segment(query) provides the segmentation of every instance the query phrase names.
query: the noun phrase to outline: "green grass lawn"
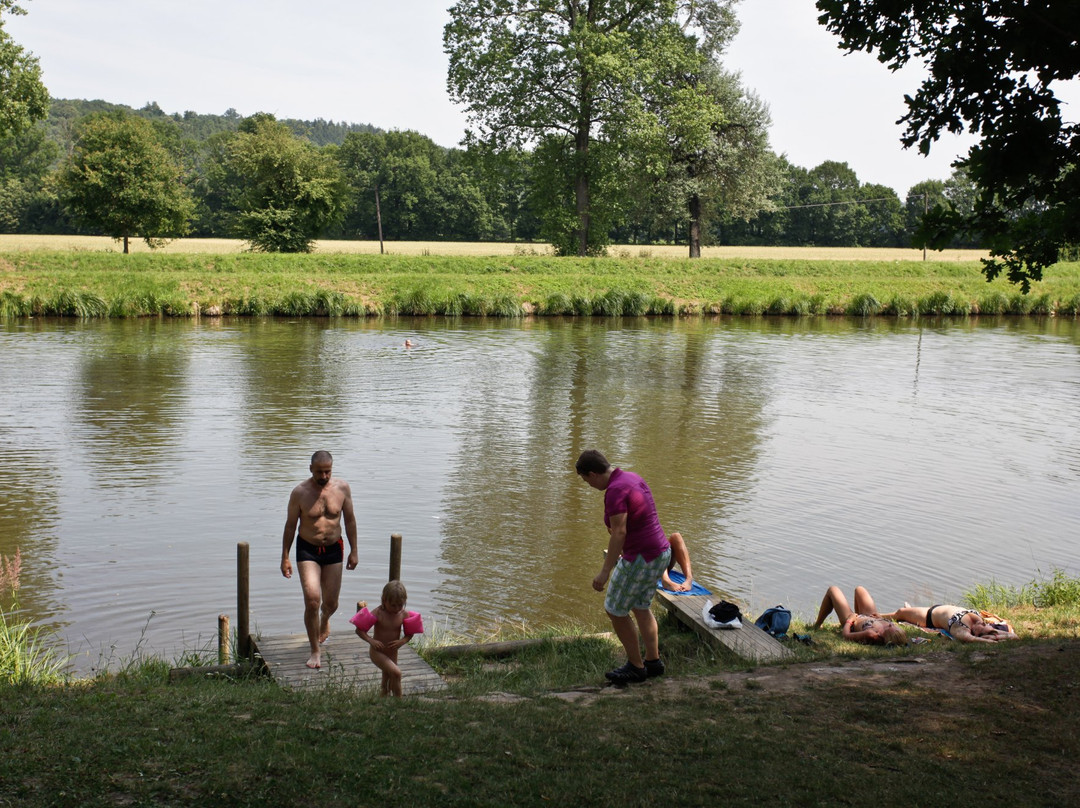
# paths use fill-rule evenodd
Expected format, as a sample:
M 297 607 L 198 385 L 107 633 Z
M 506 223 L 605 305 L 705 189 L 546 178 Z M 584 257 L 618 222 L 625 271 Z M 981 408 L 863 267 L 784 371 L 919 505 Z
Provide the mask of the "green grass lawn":
M 1002 279 L 987 284 L 977 262 L 737 258 L 676 259 L 664 257 L 562 258 L 540 255 L 498 256 L 380 255 L 348 254 L 276 255 L 244 253 L 139 253 L 126 256 L 113 253 L 40 250 L 0 253 L 0 317 L 61 316 L 91 317 L 227 315 L 345 316 L 402 315 L 494 316 L 565 315 L 631 316 L 650 315 L 917 315 L 1025 314 L 1075 316 L 1080 310 L 1080 263 L 1058 264 L 1026 296 Z

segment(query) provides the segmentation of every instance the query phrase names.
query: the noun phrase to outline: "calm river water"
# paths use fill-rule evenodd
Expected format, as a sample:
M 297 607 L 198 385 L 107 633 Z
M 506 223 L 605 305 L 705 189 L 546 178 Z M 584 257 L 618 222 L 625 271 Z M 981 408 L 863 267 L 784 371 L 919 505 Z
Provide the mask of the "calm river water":
M 352 484 L 360 527 L 360 570 L 346 574 L 336 629 L 344 632 L 355 599 L 376 600 L 386 577 L 390 533 L 404 535 L 403 578 L 426 623 L 473 630 L 503 621 L 604 623 L 600 596 L 589 586 L 606 543 L 601 496 L 576 478 L 572 464 L 581 449 L 595 447 L 651 483 L 664 526 L 687 537 L 697 577 L 753 615 L 778 602 L 810 617 L 828 584 L 868 586 L 881 607 L 955 600 L 976 583 L 1022 584 L 1057 567 L 1080 575 L 1080 330 L 1076 322 L 1043 319 L 927 321 L 767 318 L 738 320 L 243 320 L 19 321 L 0 323 L 0 554 L 22 553 L 21 607 L 56 634 L 82 671 L 122 661 L 141 649 L 166 655 L 214 645 L 218 614 L 236 615 L 236 542 L 251 544 L 251 625 L 265 634 L 302 632 L 300 584 L 279 574 L 281 533 L 290 489 L 307 476 L 310 452 L 324 448 L 335 453 L 335 473 Z

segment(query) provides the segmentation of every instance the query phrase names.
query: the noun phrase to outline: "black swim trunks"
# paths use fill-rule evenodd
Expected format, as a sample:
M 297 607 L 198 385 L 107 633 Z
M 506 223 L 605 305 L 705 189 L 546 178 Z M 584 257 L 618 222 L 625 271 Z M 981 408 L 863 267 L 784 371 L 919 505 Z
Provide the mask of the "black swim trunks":
M 315 546 L 297 535 L 296 540 L 296 562 L 313 561 L 321 566 L 342 563 L 344 558 L 343 547 L 343 539 L 339 539 L 337 543 L 325 546 Z

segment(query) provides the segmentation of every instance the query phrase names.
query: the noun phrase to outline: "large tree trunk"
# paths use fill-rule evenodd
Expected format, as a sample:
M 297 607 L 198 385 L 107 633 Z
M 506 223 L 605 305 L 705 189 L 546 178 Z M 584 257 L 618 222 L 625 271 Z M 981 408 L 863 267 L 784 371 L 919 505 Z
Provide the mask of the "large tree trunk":
M 129 254 L 129 238 L 126 234 L 123 237 L 123 254 Z
M 589 133 L 589 124 L 586 116 L 579 120 L 575 144 L 575 188 L 576 210 L 578 221 L 577 239 L 578 245 L 578 255 L 582 257 L 588 255 L 590 222 L 589 203 L 589 195 L 590 191 L 588 171 Z
M 688 203 L 689 215 L 689 258 L 701 258 L 701 213 L 702 207 L 699 195 L 693 194 L 690 198 Z

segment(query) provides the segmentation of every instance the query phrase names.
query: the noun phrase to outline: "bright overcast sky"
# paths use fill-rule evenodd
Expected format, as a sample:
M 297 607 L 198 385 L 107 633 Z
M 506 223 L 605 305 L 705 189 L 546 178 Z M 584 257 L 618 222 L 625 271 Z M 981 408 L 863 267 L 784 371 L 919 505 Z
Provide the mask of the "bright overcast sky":
M 419 131 L 444 146 L 457 145 L 466 125 L 464 114 L 447 99 L 442 34 L 451 0 L 182 0 L 23 0 L 29 16 L 6 18 L 5 29 L 40 60 L 46 85 L 53 97 L 96 99 L 138 107 L 155 100 L 166 112 L 222 113 L 232 107 L 244 116 L 264 110 L 281 118 L 324 119 Z M 900 147 L 897 120 L 904 113 L 903 94 L 917 89 L 918 73 L 894 75 L 867 53 L 843 55 L 834 37 L 817 24 L 813 0 L 743 0 L 738 11 L 743 26 L 725 61 L 727 68 L 741 71 L 744 84 L 768 103 L 772 114 L 771 146 L 796 164 L 810 169 L 825 160 L 847 161 L 862 182 L 887 184 L 903 196 L 911 185 L 928 178 L 946 179 L 956 154 L 967 149 L 958 140 L 942 138 L 928 159 Z

